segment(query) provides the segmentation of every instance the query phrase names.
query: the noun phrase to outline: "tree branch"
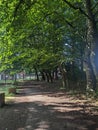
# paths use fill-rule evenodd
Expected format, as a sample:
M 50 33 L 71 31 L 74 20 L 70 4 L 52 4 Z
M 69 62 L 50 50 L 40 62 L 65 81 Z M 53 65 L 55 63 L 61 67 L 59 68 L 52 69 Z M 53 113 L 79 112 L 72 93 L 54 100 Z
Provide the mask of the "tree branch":
M 97 10 L 94 15 L 95 17 L 98 13 L 98 10 Z
M 69 21 L 65 19 L 65 21 L 70 27 L 74 29 L 75 28 Z
M 75 28 L 72 24 L 71 22 L 70 22 L 66 19 L 63 20 L 70 26 L 70 27 L 74 29 Z M 58 15 L 59 15 L 58 12 L 55 11 L 54 13 Z M 61 17 L 60 16 L 60 18 L 61 18 Z
M 92 8 L 92 10 L 94 10 L 98 4 L 98 1 Z
M 71 22 L 70 22 L 66 19 L 63 20 L 70 26 L 70 27 L 74 29 L 75 28 L 72 24 Z M 62 19 L 60 16 L 58 12 L 54 11 L 51 13 L 49 13 L 45 15 L 45 18 L 52 14 L 53 13 L 55 13 L 57 16 L 58 14 L 61 19 Z M 44 15 L 44 12 L 43 13 Z
M 16 15 L 18 10 L 21 5 L 21 4 L 25 4 L 29 7 L 27 8 L 25 9 L 27 10 L 33 5 L 37 2 L 37 0 L 33 0 L 33 2 L 30 1 L 32 0 L 30 0 L 28 4 L 24 1 L 26 0 L 19 0 L 19 1 L 16 6 L 14 12 L 14 18 Z
M 22 3 L 25 1 L 23 0 L 19 0 L 18 4 L 17 4 L 15 9 L 14 12 L 14 17 L 16 17 L 17 11 Z
M 75 10 L 79 10 L 81 14 L 85 15 L 87 18 L 92 19 L 85 13 L 84 9 L 83 11 L 80 7 L 74 5 L 68 1 L 67 0 L 63 0 L 65 3 Z

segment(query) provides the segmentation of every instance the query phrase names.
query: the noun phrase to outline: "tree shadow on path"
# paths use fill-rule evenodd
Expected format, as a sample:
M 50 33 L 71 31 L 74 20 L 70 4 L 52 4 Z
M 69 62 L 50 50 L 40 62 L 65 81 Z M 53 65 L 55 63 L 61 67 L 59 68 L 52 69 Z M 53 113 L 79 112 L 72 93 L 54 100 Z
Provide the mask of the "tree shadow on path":
M 26 89 L 21 89 L 19 94 L 16 95 L 16 98 L 21 101 L 17 102 L 17 101 L 8 105 L 7 105 L 3 108 L 0 109 L 0 130 L 98 130 L 98 115 L 91 112 L 87 112 L 89 108 L 93 108 L 96 106 L 85 104 L 79 104 L 75 102 L 70 102 L 70 98 L 66 99 L 64 96 L 63 98 L 61 93 L 60 98 L 59 96 L 55 97 L 56 93 L 55 91 L 55 95 L 53 91 L 42 90 L 33 88 L 24 88 Z M 65 98 L 64 100 L 62 99 Z

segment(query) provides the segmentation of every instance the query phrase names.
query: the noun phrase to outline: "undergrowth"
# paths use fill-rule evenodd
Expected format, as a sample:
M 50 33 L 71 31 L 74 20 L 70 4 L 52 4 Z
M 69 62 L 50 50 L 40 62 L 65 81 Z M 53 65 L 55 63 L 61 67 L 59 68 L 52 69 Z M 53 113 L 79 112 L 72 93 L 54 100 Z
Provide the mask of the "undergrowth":
M 11 85 L 3 85 L 5 86 L 0 86 L 0 93 L 5 93 L 5 94 L 6 97 L 13 96 L 15 95 L 12 93 L 9 94 L 9 90 L 8 92 L 9 88 L 15 88 L 15 86 Z

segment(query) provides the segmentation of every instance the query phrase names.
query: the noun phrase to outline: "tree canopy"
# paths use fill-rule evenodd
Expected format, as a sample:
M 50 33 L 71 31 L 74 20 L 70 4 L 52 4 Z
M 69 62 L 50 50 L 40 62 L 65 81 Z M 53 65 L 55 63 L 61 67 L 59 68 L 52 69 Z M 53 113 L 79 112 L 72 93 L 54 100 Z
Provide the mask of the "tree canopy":
M 0 5 L 0 62 L 1 66 L 0 68 L 1 72 L 9 69 L 13 71 L 13 70 L 20 71 L 20 70 L 29 68 L 30 70 L 35 69 L 39 71 L 47 70 L 50 71 L 54 71 L 56 67 L 60 68 L 64 64 L 71 63 L 73 67 L 73 69 L 76 65 L 82 74 L 85 69 L 87 80 L 87 87 L 94 89 L 96 86 L 96 82 L 98 75 L 94 72 L 98 72 L 97 54 L 98 44 L 97 32 L 98 28 L 98 16 L 97 14 L 98 10 L 97 5 L 98 7 L 98 1 L 92 0 L 40 0 L 17 0 L 11 1 L 13 0 L 7 1 L 1 0 Z M 73 73 L 76 71 L 74 70 L 71 72 Z M 85 65 L 83 68 L 83 63 Z M 64 65 L 63 69 L 66 67 Z

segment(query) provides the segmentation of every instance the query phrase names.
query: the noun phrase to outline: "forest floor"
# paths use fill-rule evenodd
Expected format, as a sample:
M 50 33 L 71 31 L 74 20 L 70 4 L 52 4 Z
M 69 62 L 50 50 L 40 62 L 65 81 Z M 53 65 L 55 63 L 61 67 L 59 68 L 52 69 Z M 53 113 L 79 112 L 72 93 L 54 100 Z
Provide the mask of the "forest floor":
M 18 88 L 18 92 L 12 100 L 11 98 L 10 102 L 5 103 L 7 104 L 2 108 L 0 108 L 0 130 L 98 130 L 98 101 L 90 98 L 87 99 L 78 95 L 79 96 L 74 96 L 64 90 L 59 90 L 54 88 L 57 88 L 52 86 L 56 85 L 55 83 L 50 86 L 46 83 L 40 82 L 34 82 L 31 84 L 26 84 L 23 86 L 19 86 Z

